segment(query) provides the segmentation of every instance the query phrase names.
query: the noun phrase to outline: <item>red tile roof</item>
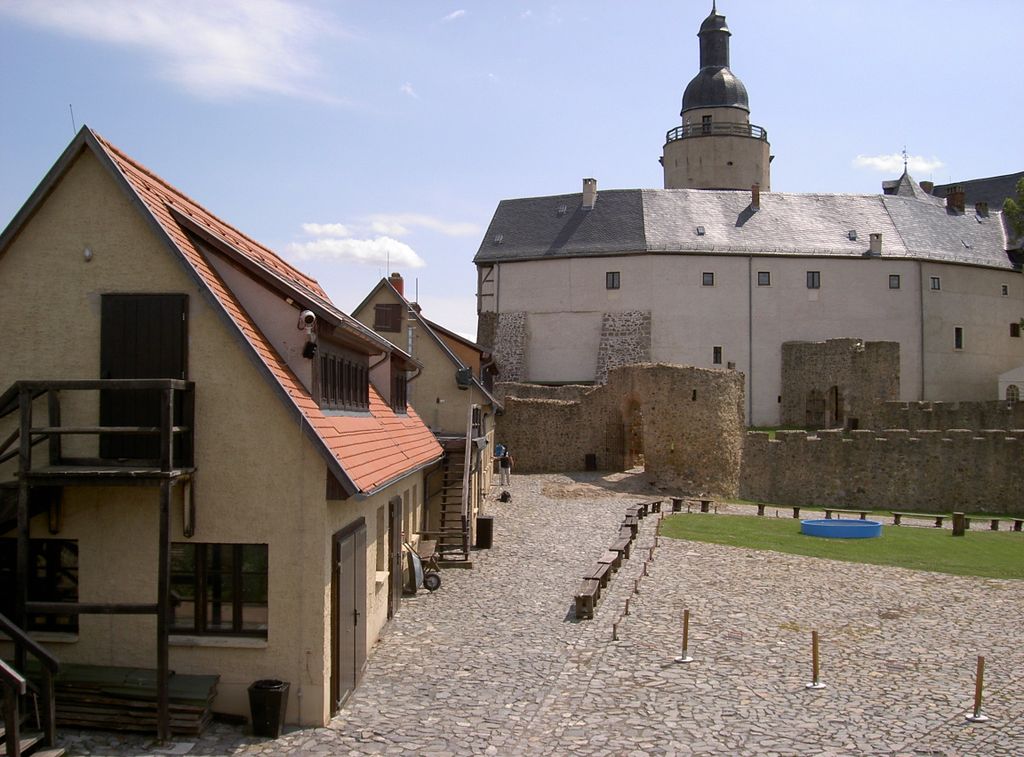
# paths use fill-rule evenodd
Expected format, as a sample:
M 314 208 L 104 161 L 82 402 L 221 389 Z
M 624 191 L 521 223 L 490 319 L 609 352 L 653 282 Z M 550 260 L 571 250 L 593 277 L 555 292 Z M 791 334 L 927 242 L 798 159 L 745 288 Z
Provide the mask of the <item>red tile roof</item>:
M 218 218 L 91 130 L 92 136 L 200 280 L 211 292 L 296 408 L 306 419 L 322 444 L 324 453 L 337 461 L 346 476 L 361 493 L 368 493 L 440 457 L 442 450 L 435 437 L 409 406 L 408 415 L 397 415 L 370 386 L 370 416 L 327 416 L 247 313 L 234 294 L 215 271 L 191 236 L 174 217 L 173 209 L 227 241 L 237 250 L 316 299 L 331 302 L 316 280 L 299 271 L 270 250 Z

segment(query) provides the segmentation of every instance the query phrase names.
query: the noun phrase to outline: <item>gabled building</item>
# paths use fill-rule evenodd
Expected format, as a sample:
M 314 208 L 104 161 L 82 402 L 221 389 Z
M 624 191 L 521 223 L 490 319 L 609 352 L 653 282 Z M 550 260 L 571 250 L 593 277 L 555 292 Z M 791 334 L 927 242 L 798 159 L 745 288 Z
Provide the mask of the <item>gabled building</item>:
M 1024 362 L 1020 323 L 1024 313 L 1021 241 L 1010 236 L 1000 211 L 982 201 L 968 206 L 960 190 L 940 199 L 929 194 L 906 173 L 877 195 L 768 192 L 770 159 L 765 129 L 749 124 L 748 92 L 729 68 L 729 29 L 714 8 L 700 27 L 701 69 L 683 92 L 682 125 L 667 132 L 663 153 L 665 189 L 598 189 L 595 178 L 584 179 L 580 193 L 501 200 L 474 258 L 478 273 L 478 342 L 492 347 L 502 380 L 557 384 L 604 382 L 611 368 L 632 363 L 661 362 L 740 371 L 746 376 L 746 420 L 753 425 L 779 425 L 783 396 L 782 345 L 787 342 L 825 343 L 838 339 L 898 343 L 898 398 L 904 400 L 996 400 L 999 375 Z M 834 397 L 831 417 L 841 424 L 851 409 L 832 385 L 815 386 L 803 402 L 816 403 L 829 392 Z M 810 407 L 793 410 L 802 418 Z
M 490 353 L 487 349 L 424 317 L 418 304 L 405 298 L 403 277 L 393 272 L 389 278 L 382 279 L 352 312 L 353 316 L 380 335 L 402 345 L 420 366 L 414 383 L 409 386 L 408 401 L 436 435 L 445 450 L 445 460 L 427 473 L 428 491 L 428 514 L 422 531 L 437 539 L 443 556 L 449 559 L 469 560 L 469 545 L 475 542 L 477 514 L 491 483 L 495 416 L 502 408 L 490 390 L 495 369 Z
M 158 691 L 166 691 L 169 672 L 219 675 L 214 711 L 247 714 L 246 688 L 257 679 L 275 678 L 291 682 L 286 722 L 323 725 L 358 684 L 369 648 L 400 604 L 401 538 L 421 520 L 426 490 L 423 472 L 442 458 L 441 446 L 405 400 L 406 382 L 421 367 L 414 359 L 337 308 L 316 281 L 217 217 L 85 126 L 0 237 L 0 535 L 4 614 L 55 651 L 60 661 L 158 669 Z M 171 726 L 161 699 L 160 735 Z M 12 644 L 0 641 L 0 655 L 11 657 Z

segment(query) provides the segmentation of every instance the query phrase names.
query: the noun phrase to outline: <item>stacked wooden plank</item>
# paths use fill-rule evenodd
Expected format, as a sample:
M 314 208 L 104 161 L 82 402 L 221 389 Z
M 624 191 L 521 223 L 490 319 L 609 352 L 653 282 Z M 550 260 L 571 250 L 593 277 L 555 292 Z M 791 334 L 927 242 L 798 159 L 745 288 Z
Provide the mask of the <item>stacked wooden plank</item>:
M 63 663 L 55 681 L 57 724 L 61 726 L 147 732 L 157 729 L 157 671 L 152 669 L 86 665 Z M 212 705 L 219 679 L 218 675 L 180 675 L 172 672 L 169 681 L 169 705 L 171 733 L 183 735 L 200 735 L 212 719 Z

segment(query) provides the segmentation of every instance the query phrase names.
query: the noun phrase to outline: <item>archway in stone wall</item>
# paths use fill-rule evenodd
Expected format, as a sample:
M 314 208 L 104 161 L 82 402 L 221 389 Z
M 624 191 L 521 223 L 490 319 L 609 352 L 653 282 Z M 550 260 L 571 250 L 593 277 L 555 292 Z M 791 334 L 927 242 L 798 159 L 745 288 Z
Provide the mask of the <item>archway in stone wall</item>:
M 625 466 L 627 470 L 645 466 L 643 441 L 644 432 L 642 407 L 637 399 L 631 398 L 626 404 L 623 416 L 623 424 L 625 459 Z

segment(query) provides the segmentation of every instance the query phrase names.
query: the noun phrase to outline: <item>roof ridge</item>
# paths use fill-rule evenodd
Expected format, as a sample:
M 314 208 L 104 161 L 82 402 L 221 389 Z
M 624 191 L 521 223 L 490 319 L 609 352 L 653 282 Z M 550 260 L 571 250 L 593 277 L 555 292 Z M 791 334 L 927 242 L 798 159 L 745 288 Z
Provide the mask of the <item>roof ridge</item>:
M 313 283 L 313 292 L 319 291 L 326 298 L 326 294 L 317 280 L 294 266 L 273 250 L 259 242 L 238 228 L 211 211 L 202 204 L 132 157 L 94 130 L 89 129 L 101 146 L 121 159 L 170 192 L 209 216 L 262 252 L 273 257 L 301 280 Z

